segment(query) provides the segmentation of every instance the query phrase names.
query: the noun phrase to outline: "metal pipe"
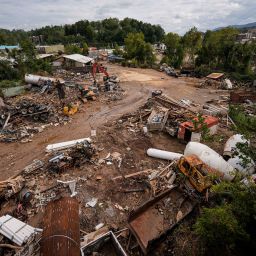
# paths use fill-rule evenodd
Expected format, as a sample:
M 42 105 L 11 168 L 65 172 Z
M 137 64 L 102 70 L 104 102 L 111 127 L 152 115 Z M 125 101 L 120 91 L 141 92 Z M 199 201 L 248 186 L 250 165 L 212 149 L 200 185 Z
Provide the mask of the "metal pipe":
M 179 158 L 183 156 L 182 154 L 166 151 L 153 148 L 149 148 L 147 151 L 147 155 L 153 157 L 162 159 L 167 160 L 176 160 L 181 159 Z

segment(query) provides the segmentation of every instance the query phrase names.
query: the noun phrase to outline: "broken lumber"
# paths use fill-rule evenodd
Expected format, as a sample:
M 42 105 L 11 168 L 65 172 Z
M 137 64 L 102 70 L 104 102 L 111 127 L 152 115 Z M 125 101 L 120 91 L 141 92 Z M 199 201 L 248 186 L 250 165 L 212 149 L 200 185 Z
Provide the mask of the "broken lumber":
M 124 176 L 124 178 L 128 178 L 138 176 L 142 174 L 147 174 L 153 171 L 151 169 L 147 169 L 147 170 L 137 172 L 130 174 Z M 111 179 L 114 180 L 115 180 L 123 178 L 123 176 L 117 176 L 113 178 Z

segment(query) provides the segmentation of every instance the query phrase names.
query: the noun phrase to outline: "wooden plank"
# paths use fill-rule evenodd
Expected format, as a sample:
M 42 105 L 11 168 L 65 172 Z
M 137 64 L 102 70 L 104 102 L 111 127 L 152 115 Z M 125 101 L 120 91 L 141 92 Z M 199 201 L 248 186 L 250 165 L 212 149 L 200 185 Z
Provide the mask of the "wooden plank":
M 138 176 L 142 174 L 147 174 L 153 171 L 154 170 L 143 170 L 145 171 L 141 171 L 130 174 L 124 176 L 124 178 L 128 178 Z M 119 176 L 112 178 L 112 180 L 115 180 L 123 178 L 123 176 Z

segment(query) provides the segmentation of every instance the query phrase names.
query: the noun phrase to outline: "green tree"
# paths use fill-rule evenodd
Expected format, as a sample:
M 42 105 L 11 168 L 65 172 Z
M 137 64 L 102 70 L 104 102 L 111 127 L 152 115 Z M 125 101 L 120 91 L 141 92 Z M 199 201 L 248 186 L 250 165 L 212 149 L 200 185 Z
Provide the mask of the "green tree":
M 82 49 L 78 46 L 73 44 L 68 44 L 70 45 L 66 45 L 65 48 L 65 53 L 68 54 L 73 54 L 77 53 L 80 54 L 82 53 Z
M 150 64 L 150 65 L 154 63 L 155 58 L 153 54 L 153 50 L 151 46 L 151 44 L 145 42 L 143 33 L 130 33 L 125 39 L 125 49 L 126 53 L 125 57 L 130 60 L 134 59 L 135 60 L 139 63 L 144 64 L 142 63 Z
M 219 69 L 219 70 L 230 71 L 241 70 L 239 71 L 246 72 L 249 68 L 250 62 L 250 58 L 248 57 L 251 53 L 247 46 L 242 46 L 236 42 L 236 37 L 238 33 L 239 33 L 237 29 L 231 28 L 226 28 L 221 30 L 215 31 L 207 31 L 202 42 L 202 47 L 197 52 L 198 56 L 196 60 L 196 66 L 199 67 L 204 64 L 214 70 Z M 245 63 L 240 62 L 239 58 L 242 57 L 242 61 L 245 61 Z
M 198 31 L 196 27 L 192 27 L 188 32 L 187 31 L 183 37 L 183 43 L 185 50 L 185 51 L 189 58 L 189 60 L 194 66 L 195 62 L 196 56 L 199 50 L 201 49 L 202 45 L 202 33 L 199 31 Z
M 84 44 L 83 42 L 82 49 L 82 54 L 87 55 L 88 54 L 89 48 L 86 42 Z
M 181 43 L 181 38 L 178 34 L 174 33 L 168 33 L 165 37 L 164 42 L 167 48 L 166 53 L 167 60 L 167 64 L 168 64 L 176 68 L 178 68 L 181 66 L 183 59 L 183 47 Z
M 19 74 L 17 69 L 13 68 L 9 62 L 7 61 L 0 61 L 0 80 L 14 80 L 19 79 Z
M 116 43 L 114 49 L 113 54 L 117 56 L 122 56 L 124 53 Z
M 240 225 L 229 206 L 222 205 L 224 206 L 220 206 L 212 208 L 203 208 L 202 216 L 198 218 L 197 222 L 195 225 L 195 229 L 196 233 L 200 236 L 202 241 L 207 248 L 222 248 L 226 246 L 230 247 L 230 248 L 234 247 L 237 242 L 244 239 L 248 239 L 248 236 L 245 231 Z
M 20 79 L 21 78 L 23 78 L 25 73 L 32 73 L 40 71 L 46 71 L 50 73 L 51 73 L 51 64 L 44 60 L 36 58 L 36 52 L 34 44 L 29 40 L 25 40 L 20 42 L 20 45 L 21 49 L 19 50 L 14 50 L 9 53 L 9 56 L 15 59 L 17 63 L 18 71 Z
M 256 239 L 255 229 L 256 225 L 256 188 L 255 184 L 251 184 L 245 185 L 238 179 L 232 182 L 223 182 L 212 187 L 212 193 L 215 197 L 211 197 L 211 204 L 216 204 L 211 208 L 204 208 L 201 215 L 197 220 L 195 227 L 195 232 L 199 235 L 200 239 L 203 244 L 207 254 L 218 255 L 232 254 L 232 252 L 240 251 L 240 255 L 246 255 L 246 251 L 255 251 L 256 247 L 255 239 Z

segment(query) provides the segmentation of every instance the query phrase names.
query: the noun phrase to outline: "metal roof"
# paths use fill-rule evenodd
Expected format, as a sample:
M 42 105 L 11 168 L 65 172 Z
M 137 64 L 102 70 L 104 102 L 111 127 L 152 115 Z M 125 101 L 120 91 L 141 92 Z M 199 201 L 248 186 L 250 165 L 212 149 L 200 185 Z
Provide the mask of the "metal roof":
M 35 57 L 38 59 L 43 59 L 49 57 L 54 56 L 54 54 L 39 54 Z
M 20 246 L 28 240 L 30 236 L 37 232 L 42 230 L 40 230 L 35 228 L 13 217 L 9 215 L 5 215 L 5 216 L 0 217 L 0 233 L 12 241 Z
M 69 55 L 65 55 L 61 56 L 67 59 L 73 60 L 77 62 L 83 63 L 85 64 L 90 62 L 93 61 L 93 58 L 87 57 L 89 56 L 84 56 L 80 54 L 73 54 Z

